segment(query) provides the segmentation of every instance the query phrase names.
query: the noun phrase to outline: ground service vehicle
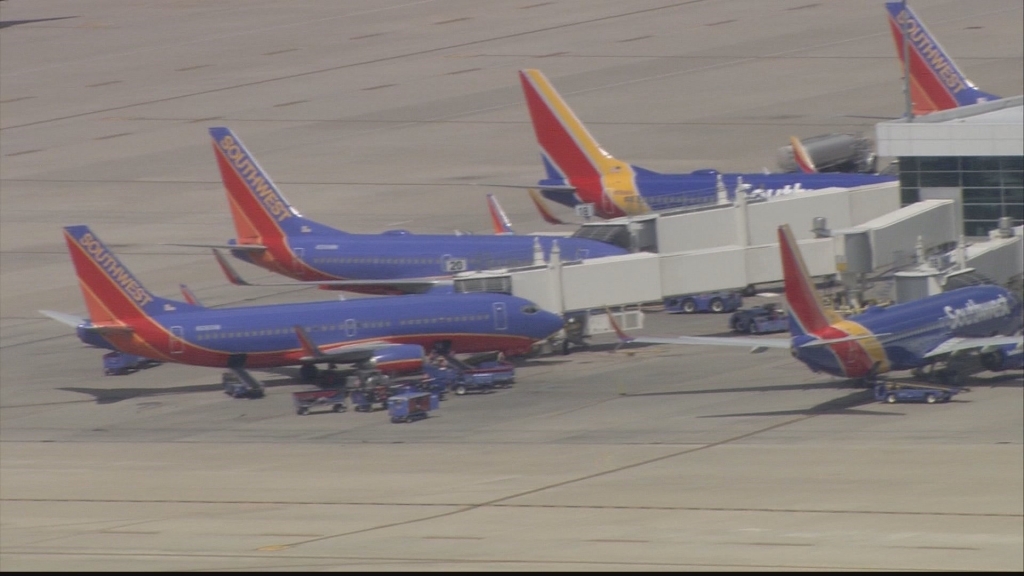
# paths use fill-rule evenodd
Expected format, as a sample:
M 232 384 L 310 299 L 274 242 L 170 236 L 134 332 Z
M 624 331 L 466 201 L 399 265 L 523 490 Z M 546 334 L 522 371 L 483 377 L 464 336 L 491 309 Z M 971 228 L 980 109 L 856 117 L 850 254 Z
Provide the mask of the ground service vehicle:
M 514 383 L 515 369 L 513 364 L 501 360 L 480 359 L 489 357 L 484 355 L 463 360 L 449 355 L 440 358 L 436 358 L 424 364 L 424 372 L 434 380 L 445 383 L 446 389 L 458 395 L 464 395 L 469 392 L 474 391 L 486 393 L 497 387 L 509 387 Z
M 437 409 L 439 400 L 437 395 L 426 392 L 403 392 L 390 397 L 388 403 L 388 412 L 392 423 L 410 422 L 428 417 L 430 411 Z
M 298 415 L 304 415 L 309 414 L 311 408 L 315 406 L 329 406 L 333 412 L 342 412 L 346 409 L 344 401 L 347 394 L 346 390 L 342 389 L 325 389 L 321 390 L 314 390 L 295 392 L 292 393 L 293 401 Z
M 103 355 L 104 375 L 123 375 L 161 364 L 161 362 L 152 360 L 141 356 L 113 351 Z
M 665 311 L 669 313 L 683 313 L 687 314 L 699 312 L 705 312 L 722 313 L 731 312 L 742 306 L 742 294 L 738 292 L 719 291 L 706 293 L 692 294 L 668 297 L 664 299 Z
M 730 318 L 729 327 L 735 332 L 751 334 L 761 334 L 788 331 L 789 323 L 789 317 L 776 303 L 769 303 L 761 306 L 735 311 Z
M 907 387 L 897 384 L 889 384 L 883 383 L 875 386 L 874 393 L 876 400 L 883 401 L 887 403 L 908 402 L 919 402 L 931 404 L 950 401 L 951 397 L 963 391 L 963 388 L 936 388 L 915 386 Z

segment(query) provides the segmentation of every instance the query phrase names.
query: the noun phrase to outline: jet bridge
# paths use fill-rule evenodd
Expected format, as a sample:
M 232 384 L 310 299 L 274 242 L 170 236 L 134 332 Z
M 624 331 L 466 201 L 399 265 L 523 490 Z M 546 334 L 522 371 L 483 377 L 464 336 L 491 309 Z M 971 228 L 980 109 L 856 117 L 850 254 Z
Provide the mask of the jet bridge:
M 936 201 L 899 208 L 899 186 L 891 184 L 799 194 L 747 205 L 743 194 L 737 194 L 737 201 L 707 209 L 650 215 L 585 224 L 574 234 L 631 246 L 632 254 L 574 262 L 562 262 L 559 252 L 553 249 L 550 262 L 525 268 L 461 274 L 456 279 L 457 291 L 502 291 L 533 300 L 543 308 L 567 315 L 661 301 L 670 296 L 720 290 L 742 289 L 752 285 L 782 282 L 776 227 L 787 222 L 794 232 L 811 276 L 836 277 L 851 251 L 824 227 L 826 222 L 865 233 L 871 262 L 890 262 L 894 258 L 870 252 L 874 238 L 888 250 L 908 238 L 925 234 L 930 242 L 941 243 L 955 237 L 955 224 L 947 211 L 949 201 Z

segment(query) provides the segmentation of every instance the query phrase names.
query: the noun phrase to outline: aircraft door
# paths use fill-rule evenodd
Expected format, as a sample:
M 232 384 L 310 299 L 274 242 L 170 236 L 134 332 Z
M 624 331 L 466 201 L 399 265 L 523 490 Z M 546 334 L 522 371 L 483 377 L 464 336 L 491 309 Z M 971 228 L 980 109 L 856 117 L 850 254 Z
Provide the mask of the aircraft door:
M 292 248 L 293 256 L 292 263 L 294 272 L 302 272 L 304 267 L 303 265 L 304 257 L 304 248 Z
M 508 318 L 506 304 L 502 302 L 494 302 L 493 307 L 494 328 L 497 330 L 507 330 L 508 326 Z
M 345 322 L 345 333 L 347 337 L 354 337 L 357 332 L 357 323 L 355 319 L 347 319 Z
M 169 349 L 172 354 L 181 354 L 184 350 L 183 341 L 184 343 L 183 328 L 180 326 L 172 326 L 169 341 Z

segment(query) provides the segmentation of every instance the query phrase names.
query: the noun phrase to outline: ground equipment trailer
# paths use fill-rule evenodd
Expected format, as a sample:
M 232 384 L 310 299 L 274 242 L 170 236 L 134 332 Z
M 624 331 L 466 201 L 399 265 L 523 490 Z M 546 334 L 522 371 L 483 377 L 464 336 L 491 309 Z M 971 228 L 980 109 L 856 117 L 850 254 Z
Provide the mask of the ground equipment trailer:
M 115 351 L 107 353 L 103 355 L 104 375 L 124 375 L 161 364 L 161 362 L 140 356 Z
M 338 388 L 340 389 L 329 389 L 302 391 L 292 393 L 293 401 L 297 415 L 305 415 L 310 413 L 310 409 L 316 406 L 329 406 L 333 412 L 342 412 L 346 410 L 345 401 L 347 394 L 347 390 Z
M 437 395 L 426 392 L 403 392 L 392 396 L 388 400 L 388 412 L 392 423 L 410 422 L 428 417 L 430 411 L 438 409 L 439 399 Z
M 724 291 L 692 294 L 668 297 L 663 300 L 665 312 L 670 313 L 679 313 L 688 314 L 700 312 L 725 313 L 734 311 L 741 306 L 743 302 L 741 292 L 736 291 L 730 292 Z
M 909 386 L 898 384 L 883 383 L 875 385 L 874 394 L 876 400 L 891 403 L 917 402 L 930 404 L 948 402 L 955 395 L 965 390 L 959 387 L 945 388 L 922 386 Z
M 785 311 L 774 302 L 753 308 L 740 309 L 734 312 L 730 318 L 729 326 L 732 331 L 749 334 L 762 334 L 780 332 L 786 332 L 789 328 L 789 318 Z

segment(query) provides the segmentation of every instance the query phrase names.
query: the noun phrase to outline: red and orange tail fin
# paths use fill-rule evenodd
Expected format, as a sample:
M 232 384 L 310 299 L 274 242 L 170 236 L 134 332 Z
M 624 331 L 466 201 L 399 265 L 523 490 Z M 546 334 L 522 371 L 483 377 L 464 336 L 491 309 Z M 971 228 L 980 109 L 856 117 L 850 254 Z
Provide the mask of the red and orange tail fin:
M 920 115 L 998 99 L 1001 97 L 980 90 L 966 78 L 917 16 L 904 1 L 892 1 L 886 3 L 888 18 L 897 53 L 905 74 L 908 67 L 905 57 L 909 57 L 909 83 L 913 114 Z M 904 38 L 908 41 L 905 47 Z
M 316 225 L 303 218 L 300 213 L 291 206 L 236 135 L 226 127 L 209 127 L 218 166 L 228 198 L 239 244 L 267 244 L 290 235 L 298 235 Z
M 812 158 L 806 148 L 796 136 L 791 136 L 790 141 L 795 163 L 802 172 L 807 173 L 817 173 L 818 171 Z
M 777 227 L 783 275 L 786 302 L 797 327 L 803 333 L 817 333 L 841 319 L 835 312 L 825 308 L 809 274 L 798 245 L 788 224 Z
M 122 324 L 141 317 L 152 316 L 171 311 L 194 308 L 187 303 L 169 300 L 152 295 L 86 225 L 64 227 L 64 236 L 79 282 L 91 322 L 97 325 Z
M 493 231 L 497 235 L 505 235 L 514 234 L 509 218 L 502 208 L 493 194 L 487 194 L 488 205 L 492 222 Z

